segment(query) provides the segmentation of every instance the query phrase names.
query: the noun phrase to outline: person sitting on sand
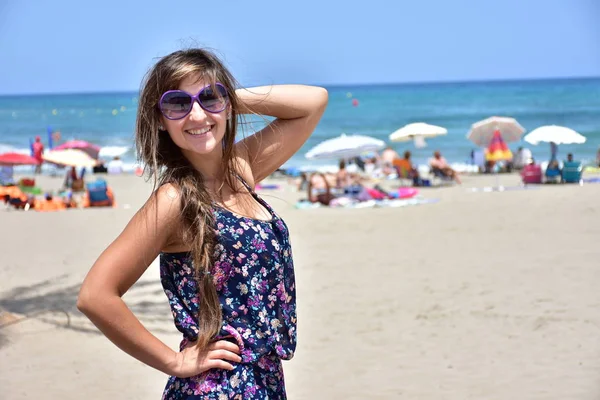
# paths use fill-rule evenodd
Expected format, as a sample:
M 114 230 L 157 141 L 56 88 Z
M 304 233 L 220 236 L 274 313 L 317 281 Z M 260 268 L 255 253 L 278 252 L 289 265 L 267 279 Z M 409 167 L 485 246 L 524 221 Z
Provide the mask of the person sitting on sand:
M 556 159 L 551 159 L 551 160 L 548 164 L 546 170 L 544 174 L 546 178 L 546 182 L 557 182 L 562 174 L 562 172 L 559 163 Z
M 383 150 L 380 158 L 383 172 L 386 176 L 394 173 L 393 163 L 395 159 L 399 159 L 400 157 L 398 153 L 392 148 L 388 146 Z
M 376 159 L 374 158 L 367 158 L 365 161 L 365 166 L 364 171 L 366 175 L 371 177 L 374 176 L 377 165 L 376 164 Z
M 82 191 L 84 187 L 83 172 L 81 176 L 78 177 L 77 168 L 73 166 L 67 170 L 65 178 L 64 185 L 63 183 L 65 189 L 71 189 L 74 191 Z
M 294 180 L 295 184 L 297 188 L 297 191 L 301 192 L 307 190 L 308 184 L 308 174 L 305 172 L 301 172 L 299 177 Z
M 399 177 L 413 180 L 413 186 L 421 186 L 422 184 L 419 172 L 417 168 L 412 164 L 410 151 L 405 151 L 403 159 L 394 159 L 394 166 L 397 170 Z
M 331 192 L 331 186 L 325 174 L 317 172 L 312 174 L 308 180 L 307 192 L 307 196 L 308 200 L 312 203 L 320 203 L 324 205 L 329 205 L 334 196 Z
M 452 168 L 449 165 L 445 159 L 441 154 L 440 151 L 435 151 L 432 158 L 429 160 L 429 164 L 434 174 L 453 178 L 460 185 L 461 181 L 456 171 Z
M 97 165 L 92 168 L 92 173 L 95 174 L 103 174 L 108 172 L 108 170 L 103 159 L 99 159 Z
M 342 160 L 339 163 L 339 169 L 337 173 L 336 174 L 336 188 L 343 189 L 350 185 L 351 183 L 351 174 L 347 171 L 345 162 L 346 161 Z
M 124 164 L 122 160 L 121 160 L 119 156 L 116 156 L 108 163 L 107 168 L 107 172 L 108 174 L 115 175 L 122 174 L 124 170 Z

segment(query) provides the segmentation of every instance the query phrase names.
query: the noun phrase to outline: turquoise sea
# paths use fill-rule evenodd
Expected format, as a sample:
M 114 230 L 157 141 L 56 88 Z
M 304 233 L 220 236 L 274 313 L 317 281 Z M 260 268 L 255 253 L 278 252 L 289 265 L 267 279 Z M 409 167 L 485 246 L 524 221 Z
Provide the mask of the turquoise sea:
M 578 160 L 593 161 L 600 144 L 600 78 L 523 81 L 373 85 L 328 87 L 330 102 L 323 118 L 313 135 L 301 150 L 287 163 L 288 167 L 315 163 L 304 159 L 305 152 L 321 141 L 345 133 L 370 135 L 387 141 L 389 134 L 407 123 L 420 121 L 447 127 L 449 135 L 428 140 L 426 148 L 416 149 L 412 143 L 389 143 L 399 151 L 412 150 L 416 162 L 425 162 L 437 148 L 454 164 L 466 164 L 474 145 L 464 137 L 473 122 L 495 115 L 515 117 L 528 132 L 542 125 L 556 124 L 571 127 L 588 138 L 584 145 L 559 146 L 559 157 L 565 157 L 567 152 L 573 152 Z M 62 141 L 74 138 L 90 141 L 104 147 L 101 155 L 106 158 L 124 152 L 123 157 L 128 164 L 134 165 L 133 133 L 137 102 L 137 92 L 121 93 L 53 94 L 18 96 L 0 96 L 0 153 L 7 151 L 28 151 L 29 141 L 39 134 L 47 144 L 47 127 L 61 132 Z M 513 150 L 522 145 L 530 148 L 537 160 L 546 160 L 549 156 L 549 146 L 545 144 L 534 146 L 523 142 L 509 144 Z M 316 162 L 320 164 L 335 164 L 333 160 Z M 352 99 L 358 100 L 358 105 L 354 107 Z

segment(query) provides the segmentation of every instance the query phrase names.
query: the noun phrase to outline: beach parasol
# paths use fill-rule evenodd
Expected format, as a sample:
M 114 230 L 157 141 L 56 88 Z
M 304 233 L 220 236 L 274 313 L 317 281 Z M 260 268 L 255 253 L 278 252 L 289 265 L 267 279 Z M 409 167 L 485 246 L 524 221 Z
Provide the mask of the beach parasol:
M 372 137 L 361 135 L 350 135 L 342 134 L 341 136 L 323 141 L 308 151 L 305 157 L 308 159 L 329 159 L 333 158 L 342 159 L 347 159 L 358 156 L 365 152 L 372 151 L 376 151 L 381 149 L 386 145 L 383 141 Z
M 402 142 L 414 140 L 416 147 L 424 147 L 424 139 L 447 134 L 447 129 L 442 127 L 420 122 L 412 123 L 406 125 L 389 135 L 389 140 L 396 142 Z
M 47 162 L 62 166 L 81 167 L 92 167 L 97 165 L 97 160 L 92 158 L 89 154 L 81 150 L 75 149 L 56 150 L 56 149 L 47 152 L 41 157 Z
M 572 129 L 566 127 L 553 125 L 549 125 L 536 128 L 523 138 L 524 140 L 531 144 L 536 145 L 542 142 L 550 143 L 551 149 L 551 160 L 557 160 L 558 146 L 560 144 L 584 144 L 587 138 Z
M 523 138 L 525 141 L 533 145 L 537 145 L 541 142 L 560 144 L 582 144 L 586 142 L 586 137 L 571 129 L 566 127 L 553 125 L 542 126 L 535 129 Z
M 485 157 L 487 161 L 491 161 L 495 162 L 512 160 L 513 154 L 504 141 L 501 134 L 499 130 L 495 130 L 493 134 L 491 141 L 489 145 L 485 150 Z M 496 172 L 496 187 L 492 189 L 496 190 L 503 191 L 504 187 L 500 185 L 498 172 Z
M 485 155 L 486 160 L 495 162 L 500 161 L 512 160 L 513 156 L 511 151 L 506 144 L 502 138 L 500 131 L 495 131 L 492 138 L 490 145 L 486 148 Z
M 101 147 L 83 140 L 70 140 L 58 146 L 54 147 L 53 151 L 54 150 L 77 149 L 83 151 L 88 154 L 91 158 L 96 159 L 98 158 Z
M 494 135 L 495 131 L 499 131 L 502 138 L 505 142 L 512 142 L 519 141 L 525 130 L 514 118 L 494 116 L 475 123 L 471 126 L 471 130 L 467 133 L 467 138 L 480 147 L 485 147 L 489 146 Z
M 10 152 L 6 153 L 0 154 L 0 166 L 5 166 L 26 165 L 38 165 L 40 162 L 35 158 L 25 154 Z

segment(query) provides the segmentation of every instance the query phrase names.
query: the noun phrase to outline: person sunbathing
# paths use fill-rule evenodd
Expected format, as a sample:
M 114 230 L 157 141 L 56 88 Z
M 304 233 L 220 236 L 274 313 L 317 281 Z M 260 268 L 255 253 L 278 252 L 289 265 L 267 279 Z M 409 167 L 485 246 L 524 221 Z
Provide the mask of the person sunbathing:
M 435 151 L 432 158 L 429 160 L 429 164 L 433 173 L 436 175 L 439 175 L 453 178 L 457 183 L 461 184 L 461 181 L 456 171 L 452 168 L 449 165 L 445 159 L 439 151 Z
M 328 205 L 335 196 L 331 192 L 331 188 L 330 183 L 324 173 L 316 172 L 311 175 L 308 181 L 307 192 L 307 196 L 308 200 L 312 203 L 320 203 L 324 205 Z

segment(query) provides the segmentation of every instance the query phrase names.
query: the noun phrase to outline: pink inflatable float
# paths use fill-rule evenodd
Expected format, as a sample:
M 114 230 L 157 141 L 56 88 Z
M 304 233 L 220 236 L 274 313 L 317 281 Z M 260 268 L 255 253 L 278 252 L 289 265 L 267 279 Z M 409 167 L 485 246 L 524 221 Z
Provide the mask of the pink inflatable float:
M 418 189 L 408 187 L 406 188 L 403 187 L 398 189 L 398 198 L 402 199 L 406 199 L 411 198 L 415 196 L 419 193 Z

